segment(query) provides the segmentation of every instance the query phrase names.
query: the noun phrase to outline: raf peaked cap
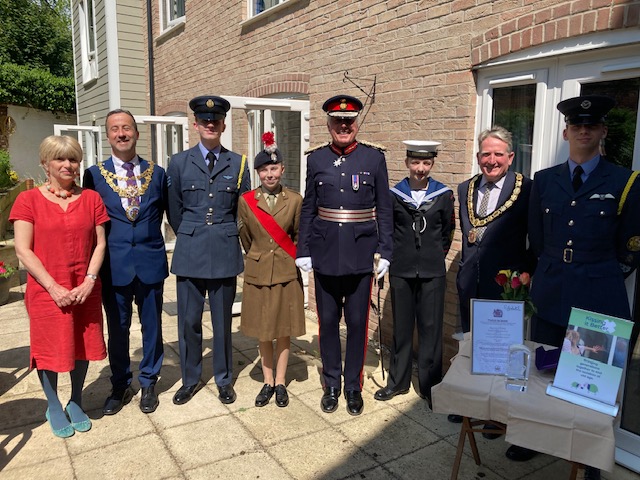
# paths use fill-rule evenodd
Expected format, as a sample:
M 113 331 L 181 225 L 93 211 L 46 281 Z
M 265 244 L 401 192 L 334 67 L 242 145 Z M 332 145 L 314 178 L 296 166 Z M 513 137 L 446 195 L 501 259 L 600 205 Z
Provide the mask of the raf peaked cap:
M 358 116 L 363 107 L 362 102 L 353 96 L 345 95 L 337 95 L 326 100 L 321 108 L 330 116 L 344 118 L 354 118 Z
M 283 160 L 281 152 L 277 148 L 272 154 L 264 150 L 259 153 L 255 158 L 254 163 L 254 168 L 257 169 L 262 166 L 266 164 L 274 164 L 281 163 Z
M 616 102 L 613 98 L 607 96 L 597 95 L 587 95 L 567 99 L 561 102 L 557 105 L 557 109 L 565 116 L 565 121 L 567 125 L 599 124 L 604 123 L 607 113 L 612 109 Z
M 195 117 L 202 120 L 211 121 L 224 119 L 230 108 L 230 103 L 224 98 L 216 96 L 200 96 L 192 99 L 189 103 L 189 107 L 193 110 Z
M 433 158 L 437 156 L 437 147 L 442 143 L 433 141 L 409 140 L 403 142 L 406 146 L 406 157 L 428 159 Z

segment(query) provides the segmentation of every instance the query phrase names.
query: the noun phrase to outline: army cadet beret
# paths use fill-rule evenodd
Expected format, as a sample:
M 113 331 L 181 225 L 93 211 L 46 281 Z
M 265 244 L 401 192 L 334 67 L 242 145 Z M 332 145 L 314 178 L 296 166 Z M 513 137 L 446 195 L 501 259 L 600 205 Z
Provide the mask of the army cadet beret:
M 326 100 L 321 108 L 330 116 L 344 118 L 354 118 L 358 116 L 363 107 L 362 102 L 353 96 L 345 95 L 337 95 Z
M 224 119 L 230 108 L 230 103 L 225 99 L 221 97 L 207 95 L 209 96 L 201 96 L 193 98 L 189 103 L 189 106 L 193 111 L 196 118 L 208 121 L 212 121 L 222 119 Z
M 273 132 L 265 132 L 262 136 L 262 141 L 265 148 L 254 158 L 254 168 L 257 169 L 266 164 L 274 164 L 281 163 L 283 160 L 282 154 L 277 147 L 275 140 L 275 136 Z
M 423 158 L 428 159 L 433 158 L 437 156 L 437 147 L 442 143 L 433 141 L 408 140 L 403 142 L 406 146 L 406 156 L 413 158 Z
M 557 105 L 557 109 L 564 115 L 566 124 L 571 125 L 596 124 L 604 123 L 606 115 L 616 103 L 614 99 L 608 96 L 596 95 L 586 95 L 567 99 L 561 102 Z

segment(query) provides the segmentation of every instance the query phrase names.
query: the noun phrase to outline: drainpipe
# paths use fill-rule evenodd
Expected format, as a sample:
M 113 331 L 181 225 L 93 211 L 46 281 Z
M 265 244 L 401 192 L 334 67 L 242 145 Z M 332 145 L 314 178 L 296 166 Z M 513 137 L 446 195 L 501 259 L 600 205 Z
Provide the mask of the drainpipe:
M 151 116 L 156 116 L 155 105 L 155 93 L 154 70 L 153 28 L 152 19 L 152 0 L 146 0 L 147 26 L 147 39 L 148 61 L 149 98 L 149 107 Z M 153 161 L 156 161 L 156 154 L 157 150 L 156 139 L 156 125 L 151 123 L 151 157 Z

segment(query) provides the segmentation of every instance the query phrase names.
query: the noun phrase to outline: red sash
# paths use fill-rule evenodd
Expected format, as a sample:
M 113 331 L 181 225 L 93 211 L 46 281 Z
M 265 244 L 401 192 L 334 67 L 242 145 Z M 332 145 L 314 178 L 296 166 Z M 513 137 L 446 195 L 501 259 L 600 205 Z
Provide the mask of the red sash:
M 296 246 L 288 235 L 270 214 L 257 207 L 258 201 L 255 197 L 255 191 L 249 191 L 242 195 L 259 222 L 267 232 L 285 252 L 289 254 L 292 258 L 296 259 Z

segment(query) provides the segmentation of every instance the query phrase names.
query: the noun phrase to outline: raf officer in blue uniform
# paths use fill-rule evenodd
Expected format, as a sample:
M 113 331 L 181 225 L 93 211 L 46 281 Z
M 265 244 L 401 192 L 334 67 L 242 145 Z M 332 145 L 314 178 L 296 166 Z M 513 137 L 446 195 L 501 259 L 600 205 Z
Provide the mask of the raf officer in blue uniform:
M 171 268 L 177 279 L 178 329 L 182 384 L 172 400 L 176 404 L 183 404 L 189 401 L 201 386 L 202 360 L 202 318 L 205 298 L 208 294 L 214 335 L 213 344 L 213 361 L 214 377 L 222 403 L 229 404 L 235 402 L 236 394 L 232 385 L 232 352 L 231 333 L 232 307 L 236 292 L 236 276 L 243 271 L 243 262 L 236 221 L 239 196 L 250 189 L 250 177 L 245 157 L 228 150 L 221 145 L 221 136 L 225 128 L 225 118 L 231 104 L 223 98 L 215 96 L 199 96 L 188 102 L 195 115 L 194 126 L 201 140 L 195 147 L 173 156 L 167 171 L 169 178 L 169 219 L 176 236 L 176 241 Z
M 163 349 L 161 315 L 164 279 L 169 275 L 164 240 L 160 229 L 167 202 L 167 176 L 162 168 L 136 155 L 136 144 L 139 134 L 134 117 L 129 111 L 118 109 L 107 113 L 106 126 L 107 137 L 112 149 L 112 156 L 101 164 L 91 167 L 84 172 L 83 187 L 97 191 L 102 197 L 111 221 L 107 227 L 108 252 L 101 270 L 102 292 L 109 334 L 108 349 L 113 390 L 103 406 L 103 415 L 113 415 L 120 411 L 133 395 L 130 385 L 132 380 L 129 350 L 129 335 L 132 317 L 132 303 L 136 303 L 142 327 L 143 354 L 139 366 L 139 380 L 141 391 L 140 409 L 146 414 L 155 411 L 159 402 L 155 389 L 163 359 Z
M 529 218 L 529 238 L 533 249 L 539 260 L 534 274 L 531 295 L 538 312 L 533 318 L 531 336 L 533 341 L 560 347 L 566 332 L 571 308 L 576 307 L 630 320 L 629 304 L 624 283 L 625 274 L 631 271 L 633 261 L 625 263 L 633 242 L 620 238 L 625 232 L 627 222 L 640 222 L 639 218 L 632 218 L 622 204 L 623 193 L 630 179 L 631 171 L 613 164 L 601 155 L 600 147 L 607 134 L 605 116 L 616 102 L 609 97 L 592 95 L 570 98 L 559 103 L 557 108 L 564 115 L 566 126 L 562 135 L 569 145 L 569 158 L 564 163 L 538 172 L 535 176 L 530 199 Z M 600 479 L 599 470 L 587 467 L 585 478 Z
M 333 141 L 310 150 L 307 162 L 306 190 L 302 206 L 296 264 L 304 271 L 314 271 L 316 301 L 319 320 L 320 351 L 323 364 L 324 393 L 321 402 L 321 409 L 328 414 L 336 410 L 341 393 L 342 361 L 339 325 L 343 311 L 347 328 L 347 337 L 344 367 L 344 390 L 349 414 L 358 415 L 363 411 L 362 388 L 362 375 L 366 352 L 369 309 L 373 272 L 379 278 L 383 278 L 389 267 L 393 246 L 393 216 L 386 163 L 383 148 L 355 140 L 359 129 L 358 116 L 363 106 L 357 98 L 346 95 L 338 95 L 327 100 L 322 107 L 328 116 L 328 129 Z M 381 256 L 374 265 L 375 253 Z

